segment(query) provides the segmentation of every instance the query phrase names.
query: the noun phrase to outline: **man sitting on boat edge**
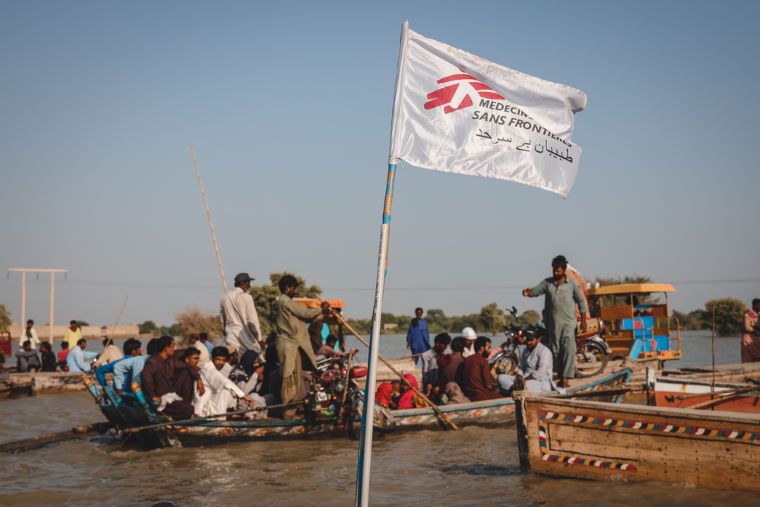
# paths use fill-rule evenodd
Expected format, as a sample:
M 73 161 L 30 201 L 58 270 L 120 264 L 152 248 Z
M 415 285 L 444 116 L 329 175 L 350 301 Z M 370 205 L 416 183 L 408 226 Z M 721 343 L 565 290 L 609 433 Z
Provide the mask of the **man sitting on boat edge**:
M 499 385 L 504 392 L 509 393 L 513 386 L 517 376 L 524 377 L 526 390 L 533 393 L 545 393 L 558 390 L 552 380 L 553 366 L 553 356 L 550 349 L 541 343 L 539 336 L 535 333 L 526 333 L 526 348 L 521 355 L 519 367 L 514 374 L 500 374 L 497 379 Z
M 194 408 L 192 404 L 195 389 L 193 384 L 197 384 L 200 394 L 204 392 L 204 388 L 198 373 L 187 364 L 173 358 L 174 352 L 174 339 L 169 336 L 163 336 L 158 339 L 157 346 L 157 353 L 148 358 L 140 375 L 142 389 L 146 397 L 157 405 L 157 411 L 176 420 L 188 419 L 193 416 Z M 187 375 L 180 375 L 181 371 L 186 371 Z
M 234 382 L 224 375 L 221 371 L 230 356 L 229 350 L 222 346 L 217 346 L 212 351 L 212 359 L 199 370 L 204 389 L 197 388 L 193 404 L 196 416 L 205 417 L 224 413 L 231 409 L 238 408 L 239 401 L 242 408 L 266 407 L 266 401 L 257 394 L 255 400 L 254 395 L 243 392 Z M 196 369 L 199 363 L 200 353 L 193 346 L 186 350 L 185 361 Z
M 474 349 L 475 353 L 464 360 L 462 367 L 462 390 L 467 397 L 473 401 L 478 401 L 494 399 L 502 397 L 498 390 L 494 389 L 494 379 L 490 372 L 490 368 L 487 358 L 490 352 L 491 340 L 485 336 L 480 336 L 475 340 Z

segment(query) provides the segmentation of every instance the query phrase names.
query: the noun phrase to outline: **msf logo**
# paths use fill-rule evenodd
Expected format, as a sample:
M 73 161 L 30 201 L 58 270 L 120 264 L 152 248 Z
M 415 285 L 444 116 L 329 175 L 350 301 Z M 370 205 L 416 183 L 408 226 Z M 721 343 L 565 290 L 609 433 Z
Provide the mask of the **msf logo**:
M 473 96 L 487 99 L 500 100 L 506 100 L 503 96 L 496 92 L 486 85 L 468 74 L 456 74 L 437 80 L 437 84 L 446 85 L 426 95 L 429 100 L 423 105 L 426 110 L 432 109 L 440 106 L 444 106 L 444 113 L 447 114 L 474 105 Z

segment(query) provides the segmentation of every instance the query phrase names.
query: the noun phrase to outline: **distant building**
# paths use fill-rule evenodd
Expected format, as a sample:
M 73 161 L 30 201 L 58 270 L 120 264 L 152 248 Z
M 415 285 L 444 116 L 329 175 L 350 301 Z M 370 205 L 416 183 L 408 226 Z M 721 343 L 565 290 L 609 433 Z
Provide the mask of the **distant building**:
M 396 323 L 387 323 L 383 324 L 383 329 L 386 330 L 394 330 L 398 328 L 398 324 Z

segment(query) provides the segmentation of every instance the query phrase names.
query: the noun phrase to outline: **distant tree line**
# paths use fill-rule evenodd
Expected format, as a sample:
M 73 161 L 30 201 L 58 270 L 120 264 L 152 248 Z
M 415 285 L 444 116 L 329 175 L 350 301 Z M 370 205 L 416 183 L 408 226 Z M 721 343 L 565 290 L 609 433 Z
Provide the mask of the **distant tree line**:
M 709 300 L 703 308 L 684 313 L 673 310 L 673 316 L 679 320 L 682 330 L 712 330 L 714 316 L 716 332 L 722 336 L 734 336 L 741 333 L 746 305 L 735 297 Z M 431 333 L 447 332 L 458 333 L 465 327 L 473 327 L 478 333 L 492 335 L 503 332 L 512 322 L 512 316 L 494 302 L 481 307 L 480 312 L 458 316 L 447 316 L 443 310 L 438 308 L 428 309 L 425 316 Z M 152 319 L 139 324 L 139 333 L 144 334 L 180 336 L 185 337 L 205 331 L 214 340 L 224 336 L 218 311 L 206 311 L 196 308 L 188 308 L 175 315 L 175 324 L 158 326 Z M 278 282 L 286 272 L 269 274 L 269 283 L 252 286 L 251 291 L 259 316 L 262 333 L 266 336 L 275 330 L 274 302 L 279 295 Z M 380 330 L 386 334 L 404 334 L 413 316 L 382 313 L 382 325 L 395 324 L 395 328 Z M 624 277 L 598 277 L 593 281 L 601 286 L 624 283 L 649 283 L 650 277 L 630 274 Z M 300 283 L 297 297 L 320 297 L 322 293 L 320 286 L 308 284 L 304 278 L 296 276 Z M 522 325 L 535 324 L 541 321 L 541 314 L 533 310 L 527 310 L 517 317 Z M 371 326 L 371 319 L 346 319 L 357 332 L 369 334 Z M 5 305 L 0 304 L 0 331 L 8 330 L 12 322 L 10 313 Z M 655 302 L 657 297 L 641 297 L 639 303 Z M 592 315 L 595 314 L 594 301 L 590 302 Z M 88 324 L 81 320 L 82 325 Z
M 427 321 L 430 332 L 434 334 L 444 332 L 459 333 L 464 327 L 471 327 L 481 334 L 488 334 L 493 335 L 503 332 L 514 320 L 511 314 L 502 309 L 495 302 L 482 307 L 479 312 L 460 316 L 447 316 L 442 309 L 435 308 L 429 309 L 424 317 Z M 391 313 L 382 313 L 382 327 L 387 328 L 389 324 L 395 324 L 395 328 L 387 329 L 381 329 L 382 334 L 405 334 L 413 315 L 395 315 Z M 365 334 L 369 334 L 372 325 L 371 319 L 347 319 L 350 325 L 358 332 Z M 528 310 L 517 317 L 521 325 L 535 324 L 541 321 L 541 315 L 533 310 Z

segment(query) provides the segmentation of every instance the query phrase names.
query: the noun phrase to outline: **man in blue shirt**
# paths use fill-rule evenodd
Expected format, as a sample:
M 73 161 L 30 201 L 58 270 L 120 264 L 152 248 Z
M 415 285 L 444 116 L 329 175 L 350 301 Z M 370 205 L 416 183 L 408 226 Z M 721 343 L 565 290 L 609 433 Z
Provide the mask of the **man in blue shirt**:
M 102 386 L 106 386 L 106 374 L 113 374 L 113 382 L 114 388 L 120 391 L 124 390 L 125 386 L 125 379 L 123 374 L 117 379 L 116 371 L 117 365 L 132 357 L 141 356 L 141 342 L 133 337 L 124 342 L 123 349 L 124 357 L 101 366 L 95 370 L 96 379 Z M 119 371 L 125 371 L 121 367 Z
M 417 363 L 418 355 L 425 352 L 431 348 L 428 327 L 426 320 L 422 318 L 424 311 L 421 307 L 415 308 L 415 318 L 412 319 L 408 330 L 406 339 L 407 343 L 407 348 L 410 349 L 415 359 L 415 364 Z
M 137 352 L 133 355 L 116 364 L 113 371 L 114 379 L 114 384 L 118 390 L 129 391 L 133 382 L 141 386 L 141 373 L 148 358 L 157 352 L 158 343 L 158 339 L 154 338 L 149 341 L 147 345 L 147 355 L 142 355 L 142 350 L 138 347 Z
M 67 365 L 69 369 L 69 372 L 91 372 L 91 366 L 90 362 L 98 356 L 98 354 L 93 352 L 85 351 L 86 345 L 86 339 L 82 338 L 77 341 L 76 345 L 69 353 L 67 357 Z

